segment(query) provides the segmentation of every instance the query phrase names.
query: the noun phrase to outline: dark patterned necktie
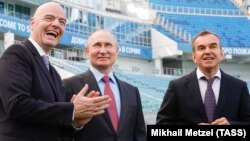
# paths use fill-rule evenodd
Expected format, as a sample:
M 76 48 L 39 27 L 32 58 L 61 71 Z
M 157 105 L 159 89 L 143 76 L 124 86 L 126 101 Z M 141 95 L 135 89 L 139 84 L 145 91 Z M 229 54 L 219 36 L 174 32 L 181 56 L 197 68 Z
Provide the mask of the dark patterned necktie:
M 47 68 L 49 71 L 49 57 L 45 55 L 42 56 L 42 57 Z
M 114 95 L 110 86 L 110 80 L 109 76 L 104 76 L 102 79 L 105 84 L 104 90 L 104 94 L 107 95 L 109 95 L 112 100 L 110 105 L 108 109 L 108 112 L 112 122 L 113 126 L 115 130 L 116 131 L 117 131 L 118 123 L 118 114 L 115 100 Z
M 215 96 L 213 91 L 212 86 L 213 83 L 216 78 L 217 77 L 210 78 L 208 79 L 204 77 L 203 80 L 204 78 L 207 82 L 207 88 L 205 94 L 205 98 L 204 103 L 207 116 L 207 117 L 210 124 L 213 120 L 213 118 L 216 106 L 216 101 Z

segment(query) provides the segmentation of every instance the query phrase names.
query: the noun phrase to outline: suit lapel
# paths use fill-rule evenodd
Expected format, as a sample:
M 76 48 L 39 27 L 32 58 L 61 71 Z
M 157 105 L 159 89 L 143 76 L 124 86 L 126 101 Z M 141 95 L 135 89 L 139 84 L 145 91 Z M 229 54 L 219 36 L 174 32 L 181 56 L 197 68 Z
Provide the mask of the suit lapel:
M 83 76 L 81 80 L 85 85 L 86 83 L 89 84 L 89 89 L 87 93 L 88 93 L 92 90 L 99 91 L 101 94 L 101 92 L 95 78 L 93 74 L 89 69 L 87 72 L 83 74 Z M 111 120 L 108 113 L 107 109 L 106 108 L 104 114 L 100 115 L 100 118 L 101 116 L 104 120 L 103 121 L 105 122 L 103 122 L 105 125 L 106 123 L 109 128 L 110 130 L 111 128 L 114 133 L 115 131 L 112 124 Z M 97 116 L 96 118 L 98 118 Z
M 228 76 L 227 78 L 225 73 L 221 71 L 221 84 L 219 93 L 219 97 L 216 108 L 215 114 L 215 118 L 216 118 L 220 115 L 218 114 L 223 112 L 220 111 L 222 111 L 225 104 L 229 96 L 230 94 L 231 96 L 231 92 L 230 88 L 233 86 L 230 86 L 230 79 L 228 79 Z
M 83 87 L 85 84 L 89 84 L 89 89 L 87 93 L 86 94 L 90 92 L 92 90 L 99 91 L 101 94 L 101 92 L 96 81 L 94 76 L 90 70 L 86 71 L 88 72 L 82 74 L 81 81 L 83 83 Z
M 57 90 L 54 82 L 49 71 L 48 72 L 47 68 L 44 63 L 42 58 L 39 54 L 35 47 L 34 46 L 29 40 L 25 40 L 24 43 L 32 53 L 33 54 L 35 58 L 37 63 L 42 70 L 43 73 L 46 77 L 51 85 L 55 95 L 56 100 L 57 98 L 56 93 L 59 91 Z
M 42 56 L 37 55 L 36 58 L 36 60 L 41 68 L 44 74 L 49 81 L 53 88 L 53 89 L 55 93 L 56 88 L 55 90 L 54 82 L 49 71 L 47 69 L 41 57 Z
M 190 93 L 195 105 L 197 106 L 195 106 L 201 115 L 202 115 L 203 119 L 206 119 L 207 120 L 206 114 L 204 109 L 204 105 L 202 100 L 200 91 L 199 86 L 198 80 L 197 79 L 196 70 L 192 72 L 186 80 L 187 85 L 188 93 Z
M 51 77 L 54 83 L 51 83 L 53 87 L 56 97 L 57 100 L 59 101 L 63 101 L 66 99 L 62 99 L 65 97 L 61 95 L 64 93 L 60 90 L 62 90 L 60 86 L 62 86 L 61 79 L 60 75 L 58 74 L 54 67 L 50 65 L 50 74 L 52 75 L 49 75 L 49 80 Z
M 126 90 L 123 86 L 121 81 L 115 77 L 118 84 L 119 89 L 120 93 L 121 106 L 120 119 L 119 117 L 118 131 L 116 132 L 119 132 L 123 125 L 124 124 L 126 124 L 126 114 L 128 114 L 127 109 L 128 111 L 128 106 L 130 101 L 127 99 L 130 99 L 128 94 L 126 94 Z

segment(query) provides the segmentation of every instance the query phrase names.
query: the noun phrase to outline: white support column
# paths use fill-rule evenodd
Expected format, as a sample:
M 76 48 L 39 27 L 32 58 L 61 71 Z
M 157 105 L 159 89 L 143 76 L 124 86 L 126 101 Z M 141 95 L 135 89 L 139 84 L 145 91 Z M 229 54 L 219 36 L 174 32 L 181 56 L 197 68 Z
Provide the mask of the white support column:
M 155 68 L 159 71 L 158 74 L 162 74 L 162 59 L 161 58 L 157 58 L 153 61 L 155 61 Z
M 9 32 L 5 32 L 7 33 L 4 33 L 4 49 L 6 50 L 10 45 L 14 44 L 14 33 Z

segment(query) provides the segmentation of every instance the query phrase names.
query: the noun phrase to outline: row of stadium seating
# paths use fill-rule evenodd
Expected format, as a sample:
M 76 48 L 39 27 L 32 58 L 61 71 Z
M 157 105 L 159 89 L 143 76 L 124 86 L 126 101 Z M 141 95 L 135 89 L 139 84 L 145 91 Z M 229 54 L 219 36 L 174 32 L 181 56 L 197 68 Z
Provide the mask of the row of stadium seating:
M 170 80 L 172 79 L 171 77 L 161 76 L 162 77 L 150 75 L 136 74 L 118 71 L 115 71 L 116 76 L 120 79 L 134 85 L 138 87 L 140 92 L 142 96 L 141 95 L 143 106 L 143 111 L 146 112 L 156 112 L 160 106 L 163 97 L 166 89 Z M 50 60 L 51 64 L 68 71 L 74 74 L 79 74 L 88 70 L 89 68 L 88 64 L 86 63 L 67 60 L 50 57 Z
M 175 26 L 192 35 L 196 34 L 202 30 L 210 30 L 216 32 L 221 38 L 222 42 L 222 46 L 227 47 L 250 47 L 250 38 L 248 38 L 248 30 L 244 30 L 246 29 L 250 29 L 250 21 L 246 19 L 248 18 L 242 17 L 230 17 L 208 16 L 194 15 L 174 14 L 160 13 L 159 15 L 164 19 L 166 20 L 166 24 L 170 24 L 175 25 L 171 27 L 169 28 L 176 28 L 174 26 Z M 173 39 L 178 42 L 182 42 L 182 40 L 180 39 Z M 156 28 L 157 29 L 161 32 L 166 33 L 160 29 Z M 176 38 L 172 35 L 167 34 L 169 35 L 168 36 Z M 231 26 L 234 25 L 236 26 Z
M 230 1 L 232 0 L 150 0 L 151 3 L 163 5 L 174 6 L 190 7 L 194 7 L 201 8 L 199 7 L 213 8 L 218 9 L 216 8 L 231 9 L 237 9 L 237 7 Z M 222 6 L 224 7 L 221 7 Z
M 135 73 L 119 71 L 115 71 L 116 76 L 120 79 L 131 84 L 138 87 L 141 94 L 142 104 L 143 108 L 143 112 L 146 113 L 157 112 L 164 96 L 169 83 L 171 80 L 177 78 L 173 76 L 159 75 L 161 76 L 147 74 Z M 75 74 L 79 74 L 88 70 L 89 69 L 89 65 L 87 63 L 83 62 L 79 62 L 61 59 L 53 58 L 55 57 L 50 57 L 50 60 L 52 64 L 58 67 L 66 70 L 70 72 Z M 249 91 L 250 89 L 250 79 L 249 81 L 247 81 Z
M 149 47 L 151 44 L 149 28 L 148 26 L 141 25 L 137 23 L 127 22 L 121 22 L 116 25 L 117 26 L 111 27 L 112 31 L 116 37 L 119 43 L 126 43 L 134 45 L 142 45 L 146 47 Z M 90 24 L 92 23 L 87 24 L 79 23 L 74 21 L 74 22 L 67 23 L 66 28 L 66 30 L 73 33 L 77 33 L 83 35 L 88 36 L 93 32 L 98 29 L 98 28 L 92 25 Z

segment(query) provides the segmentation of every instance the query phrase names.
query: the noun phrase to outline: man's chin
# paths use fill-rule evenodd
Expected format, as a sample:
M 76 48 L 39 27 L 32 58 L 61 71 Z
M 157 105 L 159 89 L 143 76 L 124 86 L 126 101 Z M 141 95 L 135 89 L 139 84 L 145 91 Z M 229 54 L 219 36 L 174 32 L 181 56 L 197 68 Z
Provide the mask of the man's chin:
M 109 68 L 109 65 L 101 64 L 96 66 L 98 67 L 96 68 L 104 70 Z
M 58 43 L 51 42 L 49 43 L 48 43 L 45 45 L 49 48 L 54 48 L 57 44 Z
M 43 42 L 47 42 L 45 44 L 48 46 L 54 47 L 58 44 L 58 40 L 56 39 L 48 39 Z
M 98 66 L 103 66 L 104 67 L 109 65 L 109 62 L 106 60 L 99 60 L 97 63 Z
M 211 71 L 215 69 L 215 67 L 213 66 L 207 66 L 203 67 L 208 71 Z

